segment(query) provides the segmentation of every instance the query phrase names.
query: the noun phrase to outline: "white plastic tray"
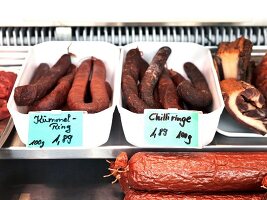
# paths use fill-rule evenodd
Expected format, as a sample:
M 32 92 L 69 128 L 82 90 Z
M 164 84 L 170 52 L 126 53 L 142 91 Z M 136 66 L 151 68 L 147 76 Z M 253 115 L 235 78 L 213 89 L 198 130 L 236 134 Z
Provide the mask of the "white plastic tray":
M 26 61 L 21 70 L 15 83 L 14 87 L 27 84 L 30 80 L 33 74 L 34 69 L 42 62 L 46 62 L 51 66 L 65 53 L 70 52 L 76 56 L 72 58 L 72 63 L 78 67 L 81 61 L 92 56 L 99 58 L 105 63 L 107 76 L 106 79 L 110 84 L 114 92 L 115 84 L 115 70 L 118 65 L 119 67 L 119 61 L 120 49 L 114 45 L 103 42 L 83 42 L 59 41 L 57 42 L 46 42 L 33 46 Z M 110 108 L 95 114 L 85 114 L 83 118 L 83 147 L 96 147 L 102 145 L 108 140 L 112 122 L 113 113 L 116 105 L 113 98 Z M 28 107 L 20 107 L 15 104 L 14 99 L 14 91 L 13 89 L 8 104 L 8 108 L 13 118 L 16 129 L 21 140 L 25 144 L 28 142 L 29 114 L 24 114 Z
M 182 67 L 184 63 L 189 61 L 195 64 L 205 76 L 211 90 L 213 98 L 213 104 L 210 113 L 204 114 L 200 114 L 199 119 L 199 126 L 198 128 L 200 141 L 198 142 L 203 146 L 208 145 L 213 139 L 216 131 L 220 116 L 224 107 L 224 103 L 222 98 L 218 80 L 214 67 L 210 51 L 209 49 L 197 44 L 193 43 L 151 42 L 138 42 L 127 45 L 123 47 L 120 61 L 122 66 L 127 52 L 131 49 L 136 48 L 143 52 L 143 57 L 149 63 L 159 48 L 163 46 L 168 46 L 173 50 L 167 61 L 167 66 L 177 71 L 187 78 Z M 121 79 L 122 67 L 118 73 L 119 77 L 115 87 L 120 89 L 116 95 L 120 98 L 116 99 L 119 112 L 120 113 L 123 130 L 127 141 L 132 144 L 139 147 L 150 147 L 151 145 L 147 144 L 144 138 L 144 127 L 143 114 L 136 114 L 124 108 L 122 104 L 121 91 Z
M 263 137 L 267 138 L 267 134 L 263 136 L 264 135 L 258 134 L 256 133 L 251 130 L 243 125 L 239 123 L 231 117 L 229 113 L 225 110 L 222 113 L 217 129 L 217 132 L 228 137 L 254 137 L 259 138 Z

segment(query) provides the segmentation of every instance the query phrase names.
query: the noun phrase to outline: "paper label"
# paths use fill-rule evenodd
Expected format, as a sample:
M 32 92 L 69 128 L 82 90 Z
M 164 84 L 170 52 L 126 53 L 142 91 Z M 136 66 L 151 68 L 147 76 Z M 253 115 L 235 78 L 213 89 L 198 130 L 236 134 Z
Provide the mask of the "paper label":
M 145 109 L 144 114 L 144 133 L 145 141 L 149 144 L 158 146 L 175 147 L 199 147 L 198 128 L 198 112 L 194 111 L 166 109 Z
M 37 148 L 50 147 L 77 147 L 82 146 L 83 142 L 83 111 L 45 111 L 43 112 L 29 112 L 29 127 L 28 140 L 27 147 L 34 148 L 39 147 Z

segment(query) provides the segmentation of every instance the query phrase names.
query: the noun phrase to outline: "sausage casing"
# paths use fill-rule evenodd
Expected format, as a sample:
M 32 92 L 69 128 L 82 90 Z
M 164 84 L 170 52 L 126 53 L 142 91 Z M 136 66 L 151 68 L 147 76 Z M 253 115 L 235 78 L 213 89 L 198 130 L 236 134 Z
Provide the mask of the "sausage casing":
M 153 108 L 159 108 L 161 107 L 157 101 L 155 101 L 153 93 L 156 85 L 163 70 L 165 65 L 168 58 L 171 53 L 171 49 L 169 47 L 165 46 L 159 49 L 156 54 L 153 58 L 142 79 L 140 85 L 140 95 L 141 97 L 147 105 Z
M 264 194 L 260 193 L 250 194 L 252 193 L 236 193 L 238 194 L 233 193 L 205 194 L 198 193 L 196 194 L 192 193 L 186 194 L 182 194 L 166 192 L 154 192 L 140 191 L 128 190 L 125 195 L 124 200 L 264 200 Z
M 135 49 L 132 49 L 127 52 L 122 72 L 122 81 L 121 85 L 122 89 L 123 100 L 130 111 L 137 113 L 143 113 L 144 109 L 151 108 L 139 97 L 138 86 L 137 87 L 139 76 L 142 76 L 140 72 L 143 71 L 140 69 L 144 69 L 148 67 L 142 65 L 146 65 L 141 56 L 140 52 L 138 48 Z
M 106 77 L 106 71 L 104 63 L 100 59 L 92 58 L 93 59 L 88 59 L 82 62 L 77 71 L 75 75 L 73 83 L 68 96 L 67 102 L 69 109 L 74 110 L 81 110 L 86 111 L 89 113 L 94 113 L 99 112 L 109 107 L 109 96 L 107 90 L 105 81 Z M 92 100 L 89 104 L 84 102 L 87 86 L 91 72 L 92 69 L 92 77 L 90 81 L 90 89 Z
M 52 110 L 59 109 L 65 105 L 70 88 L 71 88 L 74 77 L 76 70 L 77 69 L 73 69 L 73 71 L 66 75 L 61 78 L 55 88 L 47 95 L 43 98 L 33 103 L 33 105 L 29 106 L 29 110 L 32 111 L 47 111 Z
M 67 72 L 71 63 L 70 55 L 68 54 L 63 54 L 57 62 L 49 71 L 50 71 L 47 75 L 39 77 L 41 78 L 33 84 L 30 84 L 16 87 L 15 90 L 14 95 L 14 99 L 17 105 L 20 106 L 26 106 L 30 105 L 35 101 L 40 99 L 46 95 L 57 83 L 60 78 L 64 76 Z
M 139 152 L 133 155 L 129 161 L 126 174 L 123 175 L 127 180 L 128 187 L 136 190 L 159 191 L 194 192 L 204 192 L 247 191 L 257 191 L 262 190 L 261 186 L 263 178 L 267 175 L 267 156 L 266 152 L 207 152 L 185 153 L 140 152 Z

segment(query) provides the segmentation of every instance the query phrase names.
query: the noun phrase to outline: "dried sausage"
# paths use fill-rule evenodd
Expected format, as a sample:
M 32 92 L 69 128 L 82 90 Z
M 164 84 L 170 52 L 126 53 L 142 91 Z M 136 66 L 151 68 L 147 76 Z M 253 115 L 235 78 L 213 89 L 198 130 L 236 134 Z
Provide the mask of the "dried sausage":
M 50 71 L 50 68 L 48 64 L 46 63 L 40 63 L 38 67 L 35 70 L 32 78 L 30 82 L 30 84 L 33 84 L 37 82 L 42 76 L 46 76 Z
M 140 84 L 140 95 L 141 97 L 147 105 L 153 108 L 159 108 L 160 106 L 158 102 L 154 99 L 153 93 L 156 85 L 163 70 L 167 60 L 171 53 L 171 49 L 169 47 L 165 46 L 159 49 L 156 54 L 153 58 L 142 79 Z
M 204 109 L 212 103 L 212 95 L 210 91 L 206 80 L 202 73 L 200 71 L 193 63 L 188 62 L 184 64 L 184 69 L 191 82 L 187 80 L 182 81 L 177 87 L 177 90 L 179 94 L 184 101 L 190 108 L 203 110 Z
M 134 49 L 132 49 L 127 52 L 125 60 L 123 67 L 122 76 L 122 81 L 121 85 L 122 89 L 122 94 L 123 100 L 130 111 L 137 113 L 143 113 L 145 109 L 150 108 L 139 96 L 138 88 L 137 86 L 139 77 L 140 69 L 140 63 L 144 63 L 142 60 L 141 62 L 142 58 L 140 52 L 138 48 Z M 141 67 L 144 68 L 146 67 Z
M 50 70 L 50 71 L 49 75 L 43 76 L 36 82 L 34 84 L 30 84 L 22 86 L 15 87 L 14 98 L 15 101 L 18 106 L 25 106 L 30 105 L 35 101 L 40 99 L 46 95 L 57 83 L 60 78 L 64 76 L 67 72 L 71 63 L 70 55 L 68 54 L 64 54 Z
M 109 98 L 105 83 L 106 75 L 106 71 L 104 63 L 100 59 L 94 58 L 83 61 L 76 72 L 72 86 L 68 95 L 67 102 L 69 109 L 74 110 L 81 110 L 86 111 L 89 113 L 94 113 L 99 112 L 109 107 Z M 90 81 L 90 89 L 92 100 L 93 101 L 89 103 L 85 103 L 84 100 L 86 94 L 86 90 L 90 75 L 92 69 L 92 77 Z
M 170 77 L 166 69 L 165 69 L 159 79 L 158 86 L 158 88 L 159 100 L 164 109 L 173 108 L 182 109 L 180 105 L 179 104 L 179 98 L 176 91 L 176 87 L 174 83 Z
M 29 106 L 29 111 L 47 111 L 52 110 L 59 109 L 65 105 L 70 88 L 71 88 L 74 77 L 76 70 L 77 69 L 73 69 L 73 71 L 61 78 L 55 88 L 47 95 L 43 98 L 33 103 L 33 105 Z

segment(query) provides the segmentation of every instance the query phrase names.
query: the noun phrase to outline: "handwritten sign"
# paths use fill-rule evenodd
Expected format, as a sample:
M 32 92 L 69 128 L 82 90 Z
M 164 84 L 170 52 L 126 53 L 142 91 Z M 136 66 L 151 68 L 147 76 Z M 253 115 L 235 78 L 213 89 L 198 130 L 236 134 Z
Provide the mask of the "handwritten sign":
M 79 111 L 51 111 L 47 112 L 29 112 L 29 126 L 28 141 L 27 146 L 36 148 L 36 147 L 40 148 L 47 147 L 75 147 L 82 146 L 82 137 L 83 129 L 82 131 L 83 123 L 83 112 Z
M 145 109 L 144 116 L 144 138 L 147 143 L 152 145 L 169 147 L 173 146 L 178 147 L 199 147 L 198 136 L 198 112 L 192 111 L 181 110 L 153 109 Z

